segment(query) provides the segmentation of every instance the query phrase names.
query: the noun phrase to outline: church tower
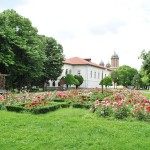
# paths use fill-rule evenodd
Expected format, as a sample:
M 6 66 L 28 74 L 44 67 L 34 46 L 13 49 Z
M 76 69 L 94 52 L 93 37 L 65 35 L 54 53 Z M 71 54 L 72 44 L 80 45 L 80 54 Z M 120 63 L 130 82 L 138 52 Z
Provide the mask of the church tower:
M 115 51 L 114 53 L 111 57 L 111 68 L 114 69 L 118 68 L 119 66 L 119 57 L 117 53 Z

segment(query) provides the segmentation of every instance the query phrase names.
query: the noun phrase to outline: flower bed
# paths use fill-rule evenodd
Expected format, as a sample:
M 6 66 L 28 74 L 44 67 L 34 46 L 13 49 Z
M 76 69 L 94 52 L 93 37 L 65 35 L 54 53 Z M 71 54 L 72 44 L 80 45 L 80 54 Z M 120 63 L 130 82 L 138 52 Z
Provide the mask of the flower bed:
M 9 111 L 14 111 L 19 112 L 26 111 L 34 113 L 44 113 L 55 110 L 58 108 L 63 108 L 71 106 L 77 108 L 85 108 L 89 109 L 93 104 L 96 98 L 100 99 L 109 95 L 108 91 L 103 95 L 102 95 L 100 90 L 98 89 L 81 89 L 83 90 L 79 90 L 59 91 L 50 92 L 38 93 L 26 93 L 28 92 L 18 94 L 14 94 L 10 93 L 3 95 L 0 96 L 0 108 L 4 109 L 5 108 Z
M 96 112 L 99 116 L 108 117 L 106 116 L 114 117 L 118 119 L 122 119 L 131 116 L 129 117 L 134 117 L 139 120 L 141 120 L 150 121 L 150 100 L 149 100 L 139 92 L 135 91 L 127 90 L 119 90 L 121 91 L 116 91 L 109 97 L 105 98 L 102 101 L 96 100 L 92 108 L 91 107 L 91 111 L 96 111 Z
M 6 109 L 10 111 L 14 111 L 19 112 L 25 111 L 34 113 L 38 114 L 39 113 L 45 113 L 51 111 L 57 110 L 59 108 L 63 108 L 71 106 L 75 108 L 85 108 L 89 109 L 94 112 L 99 116 L 108 117 L 113 117 L 119 119 L 123 119 L 128 117 L 132 117 L 141 120 L 149 121 L 150 119 L 150 100 L 149 100 L 139 92 L 130 90 L 120 90 L 116 91 L 110 90 L 104 90 L 104 94 L 102 94 L 101 90 L 97 88 L 95 89 L 89 89 L 62 91 L 47 92 L 41 93 L 26 93 L 14 94 L 10 93 L 2 95 L 0 95 L 0 109 Z

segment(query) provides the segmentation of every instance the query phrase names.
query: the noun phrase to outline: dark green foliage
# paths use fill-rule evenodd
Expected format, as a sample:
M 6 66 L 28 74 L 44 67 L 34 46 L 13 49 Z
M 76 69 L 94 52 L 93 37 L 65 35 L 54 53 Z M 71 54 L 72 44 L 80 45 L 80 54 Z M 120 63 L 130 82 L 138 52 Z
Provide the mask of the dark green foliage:
M 0 14 L 0 23 L 1 21 L 0 30 L 1 30 L 0 34 L 0 38 L 1 38 L 5 41 L 0 47 L 1 56 L 5 55 L 9 57 L 10 58 L 6 61 L 8 62 L 4 61 L 8 58 L 2 57 L 4 58 L 0 60 L 0 64 L 2 67 L 2 72 L 5 72 L 9 74 L 8 80 L 9 84 L 20 89 L 25 83 L 33 81 L 32 80 L 32 78 L 35 78 L 41 75 L 41 73 L 43 65 L 43 53 L 39 45 L 40 44 L 40 40 L 37 33 L 37 29 L 33 27 L 32 28 L 32 24 L 28 19 L 21 16 L 16 12 L 13 10 L 7 10 L 1 13 Z M 7 55 L 7 51 L 10 53 Z M 5 49 L 8 49 L 6 52 Z
M 142 87 L 142 82 L 140 74 L 138 73 L 139 74 L 135 74 L 134 78 L 133 76 L 132 84 L 135 88 L 136 89 L 140 89 L 141 85 Z
M 33 113 L 34 114 L 48 113 L 49 112 L 54 111 L 60 108 L 65 108 L 69 107 L 70 104 L 67 102 L 63 102 L 65 103 L 57 103 L 53 104 L 55 103 L 51 104 L 49 105 L 51 106 L 46 106 L 40 107 L 32 108 L 26 111 L 29 111 Z
M 116 69 L 117 73 L 117 77 L 118 75 L 117 79 L 117 83 L 120 85 L 127 86 L 131 86 L 132 84 L 133 76 L 134 78 L 135 74 L 138 74 L 138 71 L 135 69 L 129 66 L 125 65 L 121 66 L 120 67 Z
M 136 114 L 137 121 L 138 120 L 144 120 L 145 118 L 145 116 L 143 112 L 142 111 L 138 111 Z
M 21 112 L 25 110 L 21 105 L 9 105 L 11 106 L 6 106 L 6 109 L 9 111 Z
M 44 84 L 50 80 L 57 80 L 57 78 L 61 75 L 62 71 L 63 62 L 64 60 L 63 49 L 62 45 L 59 44 L 54 38 L 50 37 L 41 36 L 40 38 L 42 39 L 45 45 L 45 48 L 44 46 L 43 50 L 45 54 L 45 57 L 44 64 L 42 72 L 43 73 L 40 79 L 40 82 L 42 82 L 43 86 L 44 89 Z
M 114 117 L 118 119 L 122 119 L 128 117 L 130 113 L 128 108 L 124 106 L 120 107 L 118 107 L 117 110 L 114 111 Z
M 101 84 L 105 85 L 106 89 L 108 85 L 109 86 L 112 86 L 112 79 L 108 76 L 106 77 L 100 81 L 100 85 L 103 85 Z
M 84 108 L 88 109 L 92 106 L 91 105 L 82 103 L 72 103 L 71 106 L 73 106 L 75 108 Z
M 106 117 L 111 115 L 112 113 L 112 111 L 110 107 L 104 106 L 103 107 L 99 107 L 96 111 L 96 113 L 99 117 L 100 116 Z
M 0 109 L 1 111 L 2 104 L 0 104 Z
M 32 85 L 36 83 L 36 85 L 40 86 L 45 84 L 49 80 L 56 80 L 58 76 L 60 76 L 62 69 L 64 57 L 63 54 L 63 49 L 61 45 L 54 39 L 49 37 L 38 35 L 38 31 L 32 24 L 30 20 L 19 15 L 16 11 L 12 10 L 7 10 L 0 13 L 0 47 L 0 72 L 10 74 L 7 78 L 7 88 L 12 89 L 16 88 L 20 90 L 26 85 L 31 90 Z
M 68 103 L 64 103 L 60 104 L 60 107 L 63 108 L 68 108 L 70 106 L 70 102 L 66 102 Z
M 140 59 L 141 58 L 142 59 L 142 63 L 143 63 L 142 67 L 146 72 L 149 76 L 150 78 L 150 49 L 147 53 L 144 49 L 141 53 Z
M 94 101 L 97 100 L 102 100 L 107 97 L 108 97 L 113 93 L 106 90 L 105 89 L 103 93 L 102 94 L 101 90 L 96 90 L 98 91 L 93 91 L 92 95 L 90 96 L 90 100 Z
M 74 78 L 78 80 L 79 81 L 77 85 L 76 83 L 76 88 L 80 86 L 83 82 L 84 80 L 82 76 L 80 75 L 74 75 Z
M 65 78 L 65 80 L 64 80 L 66 85 L 71 85 L 69 86 L 74 85 L 78 85 L 79 83 L 80 82 L 76 79 L 74 77 L 72 74 L 67 74 Z
M 111 75 L 111 77 L 112 81 L 115 83 L 114 86 L 115 89 L 115 84 L 119 84 L 119 74 L 117 70 L 116 69 L 112 71 L 110 75 Z
M 57 110 L 59 107 L 60 109 L 60 105 L 58 104 L 54 104 L 56 105 L 47 106 L 39 108 L 38 107 L 33 109 L 30 109 L 30 113 L 31 112 L 34 114 L 38 114 L 45 113 Z
M 150 122 L 150 113 L 147 113 L 145 116 L 145 121 Z
M 62 101 L 61 102 L 49 103 L 49 106 L 47 103 L 47 106 L 40 106 L 42 107 L 37 106 L 29 108 L 24 108 L 26 104 L 22 103 L 24 104 L 16 105 L 5 106 L 7 107 L 5 108 L 9 111 L 21 112 L 23 111 L 30 112 L 34 114 L 48 113 L 49 112 L 54 111 L 60 108 L 66 108 L 70 106 L 70 102 L 66 102 Z
M 141 53 L 140 59 L 141 57 L 142 61 L 142 66 L 143 72 L 148 76 L 146 76 L 148 79 L 146 85 L 147 86 L 149 86 L 150 84 L 150 49 L 147 53 L 144 49 Z
M 65 99 L 57 98 L 56 100 L 56 98 L 52 100 L 55 102 L 65 102 Z

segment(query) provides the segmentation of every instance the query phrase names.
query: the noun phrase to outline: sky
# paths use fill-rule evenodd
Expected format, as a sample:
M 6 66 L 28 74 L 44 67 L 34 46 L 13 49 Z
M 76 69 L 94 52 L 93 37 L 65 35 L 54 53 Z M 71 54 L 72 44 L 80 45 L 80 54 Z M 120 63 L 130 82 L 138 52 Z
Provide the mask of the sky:
M 32 23 L 32 25 L 38 29 L 38 33 L 51 37 L 55 38 L 63 47 L 65 57 L 68 58 L 77 56 L 83 58 L 91 58 L 93 63 L 94 62 L 98 64 L 102 60 L 105 64 L 111 61 L 111 57 L 115 51 L 119 56 L 119 66 L 128 65 L 139 70 L 141 69 L 142 61 L 138 58 L 143 50 L 150 51 L 150 43 L 149 39 L 150 33 L 150 0 L 11 0 L 13 1 L 0 0 L 0 12 L 9 9 L 13 9 L 22 16 L 28 18 Z

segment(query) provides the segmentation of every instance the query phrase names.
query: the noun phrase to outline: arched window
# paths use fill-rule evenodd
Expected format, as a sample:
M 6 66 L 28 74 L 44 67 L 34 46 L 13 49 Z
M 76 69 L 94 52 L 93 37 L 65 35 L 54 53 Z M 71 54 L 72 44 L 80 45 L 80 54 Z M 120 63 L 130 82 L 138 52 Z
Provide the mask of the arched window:
M 71 68 L 69 71 L 69 74 L 71 74 Z
M 92 77 L 92 70 L 90 73 L 91 79 Z
M 98 71 L 98 80 L 100 77 L 100 75 Z
M 66 69 L 65 75 L 69 74 L 68 73 L 68 69 Z
M 55 87 L 55 82 L 54 80 L 52 85 Z
M 96 72 L 94 72 L 94 78 L 96 78 Z
M 78 69 L 77 74 L 80 75 L 81 73 L 80 69 L 79 71 Z

